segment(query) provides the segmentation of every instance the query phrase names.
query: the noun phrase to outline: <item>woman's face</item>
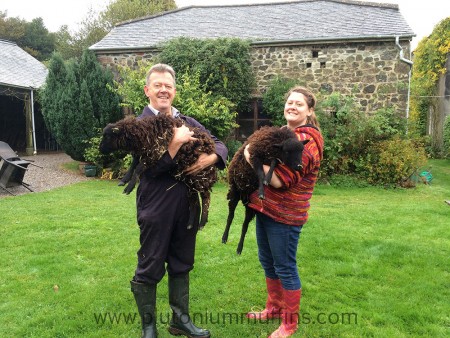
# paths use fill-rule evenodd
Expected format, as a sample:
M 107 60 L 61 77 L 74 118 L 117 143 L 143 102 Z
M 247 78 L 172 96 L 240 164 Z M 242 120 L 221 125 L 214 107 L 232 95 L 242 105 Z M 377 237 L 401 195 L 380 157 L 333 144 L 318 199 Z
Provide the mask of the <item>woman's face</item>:
M 288 127 L 292 129 L 306 124 L 308 116 L 310 116 L 313 112 L 313 108 L 309 108 L 305 97 L 302 93 L 292 92 L 288 98 L 285 104 L 284 112 L 284 116 L 287 122 Z

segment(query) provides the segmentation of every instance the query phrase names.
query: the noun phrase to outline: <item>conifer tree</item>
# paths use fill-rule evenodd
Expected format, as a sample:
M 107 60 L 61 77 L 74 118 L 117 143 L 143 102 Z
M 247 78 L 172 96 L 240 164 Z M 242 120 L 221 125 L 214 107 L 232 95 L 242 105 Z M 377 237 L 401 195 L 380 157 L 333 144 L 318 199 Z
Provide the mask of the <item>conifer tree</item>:
M 47 127 L 63 150 L 76 161 L 83 161 L 85 150 L 89 145 L 88 141 L 97 134 L 98 129 L 102 129 L 108 123 L 117 121 L 122 117 L 119 105 L 119 96 L 108 88 L 113 84 L 111 73 L 100 66 L 93 53 L 86 51 L 80 63 L 74 62 L 65 64 L 60 55 L 54 54 L 50 62 L 48 79 L 41 94 L 42 100 L 42 111 Z

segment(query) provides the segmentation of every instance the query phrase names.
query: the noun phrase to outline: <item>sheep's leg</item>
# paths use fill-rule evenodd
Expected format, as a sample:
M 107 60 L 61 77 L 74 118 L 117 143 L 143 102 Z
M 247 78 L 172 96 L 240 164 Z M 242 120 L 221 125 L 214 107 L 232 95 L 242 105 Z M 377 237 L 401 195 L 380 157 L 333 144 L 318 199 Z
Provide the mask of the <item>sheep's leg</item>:
M 208 220 L 208 216 L 210 203 L 210 199 L 211 195 L 209 191 L 205 192 L 200 194 L 202 202 L 201 205 L 201 217 L 199 225 L 199 230 L 203 229 L 206 224 Z
M 142 163 L 138 163 L 130 180 L 124 190 L 123 193 L 127 194 L 127 195 L 131 193 L 137 183 L 138 179 L 143 172 L 144 172 L 146 168 L 144 164 Z
M 199 214 L 200 210 L 199 209 L 200 207 L 197 193 L 189 193 L 189 198 L 188 196 L 189 202 L 189 218 L 188 222 L 187 229 L 191 229 L 195 226 L 199 226 Z
M 235 187 L 231 187 L 228 193 L 227 198 L 229 199 L 228 206 L 229 211 L 228 212 L 227 222 L 226 225 L 225 230 L 222 237 L 222 243 L 226 244 L 227 243 L 230 227 L 234 218 L 235 210 L 239 201 L 239 196 L 234 188 Z
M 133 156 L 132 162 L 128 170 L 124 176 L 119 182 L 118 186 L 123 186 L 131 180 L 133 176 L 135 170 L 139 163 L 139 157 L 137 156 Z
M 277 160 L 275 159 L 273 159 L 270 164 L 270 166 L 269 170 L 265 176 L 264 181 L 264 185 L 268 186 L 272 178 L 273 173 L 277 163 Z
M 244 222 L 242 226 L 241 236 L 238 244 L 237 251 L 236 251 L 239 256 L 243 250 L 243 246 L 245 238 L 248 228 L 249 224 L 255 216 L 255 211 L 246 205 L 245 208 L 245 217 Z
M 258 195 L 260 199 L 264 199 L 265 198 L 264 187 L 264 180 L 265 176 L 263 168 L 263 163 L 260 161 L 256 159 L 254 159 L 253 162 L 253 167 L 257 175 L 258 179 L 258 187 L 259 195 Z

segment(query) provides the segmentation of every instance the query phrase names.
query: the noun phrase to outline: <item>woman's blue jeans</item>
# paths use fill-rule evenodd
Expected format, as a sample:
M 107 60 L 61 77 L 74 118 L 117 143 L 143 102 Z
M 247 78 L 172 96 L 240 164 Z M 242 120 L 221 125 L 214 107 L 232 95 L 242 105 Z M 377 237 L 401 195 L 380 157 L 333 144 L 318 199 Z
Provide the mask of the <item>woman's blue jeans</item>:
M 258 248 L 258 257 L 267 277 L 271 279 L 280 279 L 284 289 L 289 290 L 297 290 L 301 288 L 301 283 L 298 271 L 296 258 L 297 248 L 302 226 L 293 226 L 280 223 L 265 215 L 258 213 L 256 215 L 256 233 Z

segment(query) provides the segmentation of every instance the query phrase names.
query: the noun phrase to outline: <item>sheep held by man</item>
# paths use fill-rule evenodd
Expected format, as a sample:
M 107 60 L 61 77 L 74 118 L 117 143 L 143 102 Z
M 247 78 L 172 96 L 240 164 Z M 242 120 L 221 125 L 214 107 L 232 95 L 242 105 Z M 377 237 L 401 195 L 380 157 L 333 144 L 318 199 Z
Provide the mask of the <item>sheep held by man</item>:
M 272 178 L 273 172 L 277 164 L 281 163 L 287 166 L 293 170 L 300 171 L 302 168 L 302 156 L 304 145 L 310 140 L 302 141 L 298 140 L 296 134 L 291 130 L 285 127 L 262 127 L 249 137 L 245 143 L 239 148 L 230 162 L 228 169 L 228 177 L 229 189 L 227 195 L 229 210 L 226 227 L 222 237 L 222 242 L 226 243 L 228 239 L 229 231 L 234 215 L 237 204 L 241 201 L 245 207 L 245 218 L 242 226 L 241 235 L 237 249 L 237 254 L 241 254 L 246 233 L 250 222 L 255 216 L 255 211 L 248 206 L 249 198 L 250 194 L 258 189 L 259 199 L 264 199 L 264 185 L 268 185 Z M 245 147 L 250 143 L 250 158 L 251 166 L 246 160 L 244 154 Z M 269 165 L 270 169 L 266 175 L 264 174 L 263 165 Z
M 129 116 L 115 123 L 109 124 L 104 128 L 99 150 L 105 154 L 120 150 L 131 152 L 133 156 L 132 170 L 136 167 L 133 175 L 127 174 L 131 179 L 131 187 L 127 186 L 129 193 L 134 187 L 133 181 L 138 177 L 149 167 L 155 164 L 167 150 L 174 133 L 173 128 L 183 126 L 183 120 L 171 117 L 164 114 L 155 115 L 138 119 L 133 116 Z M 174 177 L 187 185 L 189 192 L 190 210 L 189 227 L 196 226 L 202 229 L 207 222 L 211 191 L 212 187 L 217 180 L 217 172 L 215 166 L 210 166 L 195 174 L 188 174 L 183 172 L 195 163 L 202 153 L 210 154 L 215 152 L 215 144 L 209 134 L 197 128 L 190 128 L 194 133 L 193 137 L 197 140 L 184 143 L 177 153 L 174 159 L 176 166 L 173 173 Z M 199 208 L 198 201 L 198 193 L 202 199 L 200 221 L 197 216 Z

